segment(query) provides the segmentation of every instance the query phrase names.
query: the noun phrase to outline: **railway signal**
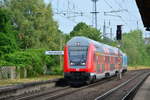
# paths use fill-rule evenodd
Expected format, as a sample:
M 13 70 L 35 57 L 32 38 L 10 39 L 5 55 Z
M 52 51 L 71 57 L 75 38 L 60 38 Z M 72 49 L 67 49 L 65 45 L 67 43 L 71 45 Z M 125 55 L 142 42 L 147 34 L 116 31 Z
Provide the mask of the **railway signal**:
M 117 25 L 116 35 L 116 39 L 119 40 L 123 39 L 122 38 L 122 25 Z
M 121 40 L 122 39 L 122 25 L 117 25 L 117 30 L 116 30 L 116 38 L 117 40 Z M 122 73 L 121 73 L 121 70 L 119 70 L 118 76 L 120 80 L 122 78 Z M 120 54 L 119 54 L 119 49 L 121 45 L 120 45 L 120 41 L 118 41 L 118 43 L 119 45 L 118 45 L 118 56 L 120 56 Z M 118 65 L 121 66 L 121 64 Z M 118 58 L 119 58 L 119 57 Z

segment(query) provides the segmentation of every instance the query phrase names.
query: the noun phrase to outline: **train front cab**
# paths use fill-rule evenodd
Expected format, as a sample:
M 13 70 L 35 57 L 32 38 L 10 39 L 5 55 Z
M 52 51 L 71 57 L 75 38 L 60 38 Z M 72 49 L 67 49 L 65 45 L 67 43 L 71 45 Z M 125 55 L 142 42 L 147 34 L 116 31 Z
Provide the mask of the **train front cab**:
M 93 65 L 94 64 L 93 60 L 94 62 L 94 51 L 95 49 L 93 44 L 88 45 L 90 46 L 65 46 L 64 51 L 64 77 L 69 81 L 75 83 L 86 83 L 84 82 L 88 83 L 94 79 L 96 78 L 94 73 L 95 69 Z

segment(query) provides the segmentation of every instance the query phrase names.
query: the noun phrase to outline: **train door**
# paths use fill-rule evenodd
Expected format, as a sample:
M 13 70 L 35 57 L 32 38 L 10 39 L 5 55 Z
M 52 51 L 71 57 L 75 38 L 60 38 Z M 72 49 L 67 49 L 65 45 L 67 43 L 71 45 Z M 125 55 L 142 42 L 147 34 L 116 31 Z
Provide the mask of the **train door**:
M 101 56 L 101 61 L 102 59 L 101 63 L 102 61 L 101 67 L 101 71 L 102 73 L 105 72 L 105 56 Z
M 118 69 L 118 57 L 115 57 L 115 69 Z
M 110 69 L 111 71 L 115 69 L 115 59 L 112 55 L 110 58 L 111 59 L 110 62 Z
M 119 67 L 121 70 L 122 66 L 122 56 L 120 56 L 119 59 L 118 63 L 119 61 Z
M 96 57 L 96 72 L 99 73 L 100 73 L 100 56 L 98 54 Z
M 99 58 L 99 62 L 100 68 L 99 69 L 100 73 L 103 73 L 105 71 L 104 60 L 104 56 L 100 55 Z
M 117 56 L 116 58 L 115 56 L 115 60 L 116 68 L 117 69 L 119 70 L 122 66 L 121 63 L 122 65 L 122 58 Z
M 105 68 L 106 70 L 105 65 L 105 56 L 101 55 L 95 55 L 95 61 L 96 71 L 97 73 L 101 73 L 105 72 Z
M 109 71 L 109 56 L 106 55 L 105 58 L 105 71 Z
M 107 56 L 107 67 L 109 68 L 107 68 L 110 72 L 110 65 L 111 61 L 110 63 L 111 59 L 110 56 Z

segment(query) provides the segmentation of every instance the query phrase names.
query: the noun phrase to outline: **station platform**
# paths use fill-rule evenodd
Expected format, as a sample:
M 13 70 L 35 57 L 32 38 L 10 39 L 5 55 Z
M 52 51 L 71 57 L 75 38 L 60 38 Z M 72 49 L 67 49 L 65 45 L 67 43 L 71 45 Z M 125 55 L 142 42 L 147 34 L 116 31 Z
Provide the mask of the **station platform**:
M 134 98 L 132 99 L 135 100 L 150 100 L 150 76 L 149 76 L 139 89 Z

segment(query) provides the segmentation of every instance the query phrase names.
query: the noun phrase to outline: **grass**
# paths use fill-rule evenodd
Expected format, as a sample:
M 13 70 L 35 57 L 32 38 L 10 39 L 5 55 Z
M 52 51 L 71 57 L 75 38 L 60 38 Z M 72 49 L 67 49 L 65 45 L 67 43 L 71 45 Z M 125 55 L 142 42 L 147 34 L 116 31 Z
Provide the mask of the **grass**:
M 128 70 L 135 70 L 146 69 L 150 69 L 150 66 L 128 66 Z
M 30 82 L 34 82 L 38 81 L 47 80 L 58 78 L 64 77 L 60 75 L 44 75 L 46 76 L 42 76 L 31 78 L 26 78 L 18 79 L 14 79 L 0 80 L 0 86 L 4 86 L 9 85 L 17 84 Z M 128 70 L 135 70 L 146 69 L 150 69 L 150 66 L 128 66 Z
M 30 82 L 34 82 L 38 81 L 47 80 L 58 78 L 60 78 L 64 76 L 56 75 L 46 75 L 44 76 L 36 77 L 32 78 L 28 78 L 16 79 L 9 79 L 5 80 L 7 79 L 3 80 L 0 80 L 0 86 L 4 86 L 17 84 Z

